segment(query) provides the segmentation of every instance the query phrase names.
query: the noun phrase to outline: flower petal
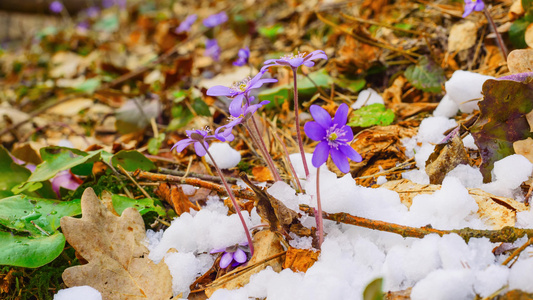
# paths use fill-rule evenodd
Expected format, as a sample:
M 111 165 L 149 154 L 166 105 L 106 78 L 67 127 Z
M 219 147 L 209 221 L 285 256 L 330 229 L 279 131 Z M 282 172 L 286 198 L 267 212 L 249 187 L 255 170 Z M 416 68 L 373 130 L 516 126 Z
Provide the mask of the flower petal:
M 304 125 L 304 131 L 308 137 L 315 141 L 321 141 L 325 138 L 326 134 L 326 129 L 325 129 L 320 125 L 316 122 L 312 121 L 308 122 Z
M 230 114 L 234 117 L 238 117 L 243 113 L 242 108 L 243 101 L 244 95 L 245 94 L 241 93 L 234 98 L 230 104 L 229 109 Z
M 302 64 L 308 67 L 312 67 L 316 64 L 312 61 L 306 61 Z
M 211 87 L 207 90 L 206 94 L 210 96 L 226 96 L 230 97 L 235 93 L 231 88 L 224 86 L 220 85 L 219 85 Z
M 175 144 L 173 146 L 171 149 L 171 152 L 175 148 L 178 153 L 183 151 L 187 146 L 194 142 L 195 141 L 189 138 L 188 138 L 179 141 Z
M 201 142 L 195 142 L 194 145 L 195 151 L 197 155 L 201 157 L 205 155 L 206 154 L 206 150 L 204 148 L 200 143 Z M 204 146 L 206 146 L 205 148 L 207 148 L 210 146 L 205 142 L 204 141 Z
M 329 129 L 332 125 L 332 121 L 331 117 L 327 112 L 326 110 L 321 107 L 317 105 L 311 105 L 310 109 L 309 109 L 312 116 L 317 123 L 325 129 Z
M 477 11 L 482 11 L 484 9 L 485 5 L 483 1 L 482 0 L 478 0 L 474 5 L 474 10 Z
M 342 126 L 346 125 L 349 108 L 345 103 L 342 103 L 337 110 L 334 117 L 333 122 L 333 123 L 338 125 L 338 127 L 342 127 Z
M 362 156 L 349 145 L 339 145 L 339 150 L 348 158 L 354 161 L 355 162 L 361 162 L 362 160 Z
M 330 152 L 331 153 L 331 157 L 334 163 L 338 168 L 341 172 L 346 173 L 350 171 L 348 160 L 345 154 L 339 150 L 338 149 L 334 149 L 332 148 Z
M 247 90 L 248 91 L 252 89 L 260 88 L 263 84 L 268 83 L 273 83 L 278 82 L 278 80 L 273 78 L 264 78 L 266 79 L 261 79 L 251 85 Z
M 305 60 L 310 60 L 323 59 L 327 60 L 328 58 L 327 56 L 323 50 L 316 50 L 312 52 L 305 57 Z
M 233 253 L 225 252 L 222 256 L 220 260 L 219 265 L 221 268 L 225 268 L 228 267 L 233 260 Z
M 288 62 L 292 68 L 297 68 L 303 64 L 305 58 L 297 57 L 289 60 L 288 61 Z
M 318 168 L 327 161 L 328 155 L 329 157 L 330 148 L 327 141 L 323 141 L 318 144 L 317 145 L 314 152 L 313 153 L 312 159 L 312 163 L 315 168 Z
M 342 140 L 348 142 L 346 143 L 350 143 L 352 140 L 354 136 L 352 130 L 350 126 L 345 125 L 340 128 L 341 130 L 344 134 L 342 137 Z
M 243 263 L 247 261 L 247 256 L 245 252 L 241 249 L 240 248 L 236 250 L 233 255 L 233 259 L 237 262 L 242 264 Z

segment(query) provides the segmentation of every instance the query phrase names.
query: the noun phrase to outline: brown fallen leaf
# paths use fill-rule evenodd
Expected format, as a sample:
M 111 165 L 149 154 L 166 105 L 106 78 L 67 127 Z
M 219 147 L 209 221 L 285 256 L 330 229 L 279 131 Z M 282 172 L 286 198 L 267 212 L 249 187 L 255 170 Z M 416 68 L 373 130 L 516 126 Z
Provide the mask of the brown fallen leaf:
M 509 67 L 510 72 L 514 74 L 518 73 L 533 72 L 533 49 L 517 49 L 510 52 L 507 59 L 508 69 Z
M 468 192 L 475 200 L 479 207 L 477 214 L 480 219 L 487 225 L 496 230 L 500 229 L 506 226 L 514 226 L 516 218 L 516 213 L 527 210 L 527 207 L 522 203 L 510 198 L 496 196 L 488 193 L 480 189 L 467 188 Z M 410 207 L 415 196 L 422 194 L 432 194 L 442 187 L 439 185 L 431 184 L 423 185 L 412 182 L 406 179 L 390 181 L 380 186 L 395 191 L 399 194 L 401 202 L 408 207 Z
M 191 208 L 197 211 L 200 208 L 190 201 L 188 196 L 184 194 L 182 187 L 178 185 L 171 185 L 167 183 L 161 183 L 155 191 L 155 194 L 167 202 L 171 205 L 178 216 L 186 212 L 190 212 Z
M 255 251 L 253 256 L 245 266 L 237 268 L 237 269 L 218 278 L 209 285 L 205 292 L 205 293 L 209 298 L 217 289 L 228 289 L 230 290 L 239 288 L 249 283 L 250 277 L 269 266 L 276 272 L 280 272 L 282 269 L 282 264 L 284 251 L 279 234 L 268 230 L 264 230 L 254 234 L 254 247 Z
M 466 149 L 463 144 L 462 140 L 458 133 L 455 133 L 453 137 L 446 143 L 440 144 L 436 146 L 434 151 L 430 156 L 426 163 L 425 169 L 432 184 L 441 184 L 447 173 L 451 171 L 460 164 L 469 165 L 469 158 Z
M 257 209 L 257 212 L 263 220 L 267 221 L 270 226 L 270 231 L 278 232 L 288 237 L 288 233 L 292 232 L 300 236 L 310 236 L 313 234 L 311 230 L 303 226 L 300 222 L 298 213 L 288 208 L 279 200 L 270 195 L 266 191 L 252 183 L 244 172 L 240 172 L 240 176 L 245 183 L 255 192 L 257 198 L 254 202 Z
M 314 251 L 310 249 L 297 249 L 290 246 L 287 251 L 285 260 L 283 264 L 283 269 L 289 268 L 295 272 L 306 272 L 318 259 L 320 252 L 318 251 Z
M 6 294 L 10 292 L 10 288 L 12 284 L 13 284 L 15 280 L 15 276 L 13 274 L 15 271 L 15 269 L 11 269 L 3 278 L 0 278 L 0 294 L 5 293 L 7 293 Z
M 61 227 L 67 241 L 81 256 L 87 260 L 88 264 L 68 268 L 64 271 L 62 277 L 67 287 L 88 285 L 98 290 L 102 295 L 103 299 L 152 299 L 156 300 L 169 299 L 172 295 L 172 277 L 165 263 L 156 264 L 147 257 L 148 249 L 144 246 L 145 234 L 144 221 L 136 209 L 130 208 L 124 210 L 121 217 L 117 217 L 107 210 L 91 188 L 87 188 L 81 198 L 82 218 L 65 217 L 61 218 Z
M 273 179 L 272 175 L 270 171 L 267 167 L 261 166 L 256 166 L 252 168 L 252 173 L 254 177 L 255 177 L 257 181 L 265 182 L 266 181 L 272 181 Z

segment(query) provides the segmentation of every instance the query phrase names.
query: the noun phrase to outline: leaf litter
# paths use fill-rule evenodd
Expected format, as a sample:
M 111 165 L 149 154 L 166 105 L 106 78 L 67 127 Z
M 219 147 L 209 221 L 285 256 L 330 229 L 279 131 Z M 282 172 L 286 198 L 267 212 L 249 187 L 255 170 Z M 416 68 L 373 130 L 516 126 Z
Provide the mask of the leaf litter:
M 263 2 L 251 5 L 214 2 L 199 8 L 187 2 L 165 6 L 145 2 L 122 8 L 118 3 L 95 17 L 78 16 L 64 20 L 66 27 L 39 31 L 39 56 L 32 47 L 0 48 L 2 111 L 0 135 L 4 147 L 0 169 L 6 172 L 0 203 L 37 196 L 44 197 L 41 204 L 59 202 L 73 204 L 82 199 L 81 220 L 65 216 L 61 230 L 44 222 L 60 218 L 23 212 L 23 205 L 13 206 L 14 214 L 2 216 L 2 239 L 7 247 L 20 243 L 50 254 L 40 260 L 47 265 L 68 257 L 62 286 L 44 287 L 48 298 L 60 288 L 89 284 L 107 299 L 133 298 L 166 299 L 171 297 L 224 299 L 255 298 L 285 299 L 354 298 L 409 297 L 420 300 L 435 296 L 458 299 L 527 297 L 533 288 L 528 280 L 533 266 L 527 241 L 533 223 L 527 195 L 533 165 L 527 159 L 530 134 L 527 97 L 528 75 L 512 75 L 524 82 L 485 80 L 527 71 L 528 55 L 512 52 L 508 64 L 490 37 L 481 13 L 474 13 L 461 21 L 462 7 L 456 3 L 433 3 L 405 1 L 364 1 L 360 3 Z M 254 73 L 264 60 L 299 51 L 308 53 L 323 48 L 330 60 L 302 70 L 298 77 L 302 121 L 308 121 L 310 104 L 319 104 L 332 114 L 341 103 L 354 104 L 368 87 L 381 99 L 378 112 L 367 105 L 358 113 L 350 111 L 355 138 L 352 147 L 364 157 L 361 163 L 351 163 L 350 174 L 343 176 L 332 162 L 320 170 L 320 189 L 325 215 L 336 221 L 325 220 L 326 240 L 319 251 L 315 237 L 316 169 L 305 179 L 301 157 L 290 155 L 295 172 L 289 171 L 281 146 L 272 133 L 277 132 L 291 154 L 298 150 L 290 104 L 292 97 L 291 74 L 282 68 L 271 69 L 269 75 L 279 80 L 253 96 L 272 103 L 260 112 L 261 133 L 284 181 L 275 182 L 245 131 L 235 130 L 236 139 L 230 144 L 242 157 L 237 166 L 223 171 L 233 188 L 248 225 L 254 226 L 255 255 L 245 265 L 221 269 L 211 250 L 244 242 L 244 237 L 230 201 L 220 201 L 226 194 L 207 162 L 190 151 L 170 152 L 170 146 L 185 137 L 184 129 L 215 128 L 226 123 L 228 99 L 206 96 L 206 89 L 219 84 L 228 85 Z M 3 295 L 14 298 L 14 278 L 23 285 L 15 288 L 28 297 L 32 292 L 24 289 L 27 278 L 19 272 L 41 264 L 20 264 L 5 254 L 7 268 L 0 271 Z M 202 18 L 223 11 L 228 12 L 229 20 L 209 30 L 194 23 L 188 33 L 175 30 L 192 11 Z M 64 190 L 57 196 L 50 193 L 50 183 L 59 171 L 68 171 L 84 181 L 75 191 Z M 505 23 L 510 8 L 510 3 L 497 2 L 489 9 L 499 26 Z M 250 47 L 249 67 L 237 68 L 232 64 L 243 46 Z M 216 37 L 222 50 L 219 58 L 206 56 L 207 39 Z M 413 234 L 402 237 L 383 231 L 401 229 L 409 225 Z M 43 242 L 64 234 L 68 244 Z M 89 28 L 74 26 L 74 18 L 86 18 Z M 106 220 L 85 223 L 96 210 Z M 114 248 L 127 246 L 127 251 L 102 251 L 101 243 Z M 116 285 L 102 285 L 101 277 L 109 271 L 115 272 L 107 278 Z M 366 225 L 341 222 L 366 217 Z M 238 177 L 242 171 L 252 177 L 245 185 Z M 305 140 L 306 152 L 311 153 L 317 144 Z M 301 181 L 303 193 L 287 183 Z M 421 232 L 438 233 L 453 231 L 414 239 Z M 105 205 L 86 187 L 94 187 Z M 115 228 L 122 238 L 108 238 Z M 150 276 L 134 268 L 139 263 Z M 218 151 L 218 157 L 226 158 L 226 151 Z M 510 250 L 492 254 L 498 248 Z M 132 231 L 116 229 L 131 226 Z

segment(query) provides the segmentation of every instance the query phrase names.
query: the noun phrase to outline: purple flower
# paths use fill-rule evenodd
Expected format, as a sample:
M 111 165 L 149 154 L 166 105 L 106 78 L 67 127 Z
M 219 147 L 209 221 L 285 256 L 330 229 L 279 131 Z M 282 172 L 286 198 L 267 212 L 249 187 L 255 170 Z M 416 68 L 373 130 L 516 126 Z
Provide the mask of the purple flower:
M 222 256 L 219 263 L 220 268 L 227 268 L 231 264 L 232 268 L 238 266 L 244 263 L 248 260 L 248 254 L 250 250 L 247 243 L 240 243 L 242 244 L 237 244 L 229 247 L 218 249 L 213 250 L 210 252 L 211 254 L 223 252 Z
M 211 57 L 216 61 L 218 61 L 220 55 L 221 49 L 216 39 L 207 39 L 206 43 L 205 44 L 205 50 L 204 55 Z
M 244 104 L 240 109 L 241 111 L 238 117 L 231 116 L 228 124 L 221 126 L 216 129 L 214 136 L 218 139 L 222 141 L 233 141 L 234 137 L 232 133 L 232 129 L 236 126 L 243 123 L 247 120 L 261 107 L 271 102 L 266 100 L 257 104 L 249 105 L 246 100 Z M 251 97 L 249 102 L 253 102 L 254 98 L 255 97 Z
M 230 105 L 229 109 L 230 113 L 233 117 L 238 117 L 242 112 L 243 99 L 249 97 L 249 94 L 252 89 L 260 88 L 263 84 L 268 83 L 277 82 L 277 79 L 268 78 L 266 79 L 261 79 L 265 72 L 266 71 L 260 71 L 253 79 L 248 78 L 240 82 L 234 83 L 231 87 L 227 87 L 219 85 L 209 88 L 206 95 L 213 96 L 226 96 L 232 98 L 234 98 Z
M 100 9 L 98 7 L 94 6 L 86 9 L 85 12 L 89 18 L 95 18 L 99 15 L 100 11 Z
M 209 129 L 206 128 L 205 130 L 186 130 L 186 135 L 187 133 L 188 138 L 181 140 L 172 146 L 171 151 L 175 148 L 177 152 L 181 152 L 188 146 L 193 143 L 196 154 L 201 157 L 205 155 L 206 151 L 209 147 L 208 141 L 216 138 L 212 135 L 208 135 Z
M 62 187 L 71 190 L 75 190 L 81 185 L 78 179 L 67 170 L 59 172 L 51 181 L 52 187 L 52 188 L 57 195 L 60 196 L 60 188 Z
M 127 0 L 104 0 L 102 1 L 102 5 L 104 8 L 108 8 L 111 7 L 115 5 L 117 5 L 121 8 L 125 8 L 127 3 L 126 4 Z
M 248 47 L 244 48 L 241 48 L 238 52 L 238 58 L 234 63 L 233 61 L 233 65 L 238 66 L 243 66 L 248 63 L 248 60 L 250 55 L 250 51 Z
M 64 8 L 62 3 L 59 1 L 53 1 L 49 6 L 50 11 L 57 14 L 61 12 L 63 9 Z
M 484 0 L 464 0 L 465 3 L 464 12 L 462 16 L 464 18 L 474 11 L 481 11 L 484 9 L 485 5 L 483 1 Z
M 219 12 L 221 13 L 211 15 L 204 19 L 203 22 L 204 26 L 208 27 L 209 28 L 215 27 L 228 21 L 228 17 L 226 13 L 227 12 Z
M 175 32 L 179 34 L 180 33 L 187 32 L 191 29 L 190 28 L 197 19 L 197 15 L 195 14 L 194 14 L 187 16 L 187 18 L 182 22 L 181 22 Z
M 310 67 L 315 66 L 313 60 L 320 59 L 328 59 L 327 56 L 323 50 L 316 50 L 306 55 L 306 52 L 300 53 L 300 52 L 296 55 L 292 54 L 284 56 L 278 59 L 270 59 L 264 62 L 264 65 L 261 70 L 262 71 L 272 66 L 288 66 L 294 69 L 298 68 L 299 66 L 304 65 Z
M 333 161 L 340 171 L 344 173 L 349 172 L 349 167 L 348 158 L 357 162 L 363 161 L 361 155 L 356 152 L 349 144 L 353 138 L 353 134 L 350 127 L 346 125 L 349 106 L 343 103 L 339 107 L 333 120 L 325 109 L 317 105 L 312 105 L 309 110 L 315 121 L 307 122 L 303 128 L 308 137 L 315 141 L 321 141 L 316 147 L 312 157 L 312 164 L 317 168 L 324 164 L 330 154 Z

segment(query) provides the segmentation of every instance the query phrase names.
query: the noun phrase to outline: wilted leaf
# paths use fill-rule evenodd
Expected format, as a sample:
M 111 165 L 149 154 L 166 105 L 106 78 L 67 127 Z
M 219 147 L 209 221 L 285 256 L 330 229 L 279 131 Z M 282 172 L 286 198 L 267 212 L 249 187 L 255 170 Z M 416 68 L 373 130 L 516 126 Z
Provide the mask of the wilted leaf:
M 289 268 L 295 272 L 306 272 L 318 259 L 320 252 L 318 251 L 314 251 L 310 249 L 300 249 L 289 247 L 286 254 L 285 260 L 283 264 L 283 269 Z
M 268 167 L 260 166 L 256 166 L 252 168 L 252 173 L 256 180 L 262 182 L 269 181 L 273 180 L 272 174 L 269 169 Z
M 87 188 L 84 193 L 81 200 L 82 210 L 82 219 L 67 217 L 61 218 L 61 227 L 68 242 L 89 264 L 67 268 L 63 274 L 63 279 L 67 287 L 88 285 L 100 291 L 104 299 L 168 299 L 172 296 L 171 275 L 166 265 L 162 262 L 157 265 L 145 256 L 149 250 L 144 246 L 145 232 L 143 219 L 135 209 L 129 208 L 124 211 L 121 217 L 116 216 L 106 209 L 91 188 Z
M 375 125 L 386 126 L 391 124 L 394 120 L 394 113 L 391 109 L 386 109 L 385 105 L 379 103 L 376 103 L 364 106 L 359 109 L 354 111 L 351 116 L 350 121 L 347 125 L 355 127 L 370 127 Z
M 479 149 L 482 159 L 480 170 L 483 175 L 485 183 L 491 181 L 491 173 L 495 162 L 507 156 L 514 154 L 513 145 L 515 141 L 527 139 L 529 137 L 533 137 L 525 115 L 529 113 L 533 108 L 533 83 L 524 84 L 520 82 L 500 80 L 487 80 L 483 86 L 483 90 L 484 100 L 479 102 L 480 112 L 479 118 L 470 130 Z
M 451 171 L 460 164 L 468 165 L 469 163 L 468 155 L 459 134 L 455 134 L 447 143 L 437 145 L 435 149 L 426 162 L 425 170 L 429 177 L 432 184 L 441 184 L 447 173 Z
M 161 183 L 155 191 L 156 195 L 171 205 L 178 216 L 185 212 L 190 212 L 191 208 L 197 211 L 199 210 L 199 207 L 193 204 L 189 199 L 187 195 L 185 195 L 181 186 L 172 186 L 167 183 Z
M 432 61 L 426 56 L 422 56 L 416 65 L 412 65 L 407 68 L 404 74 L 407 80 L 415 87 L 423 91 L 427 92 L 431 92 L 438 93 L 442 91 L 442 86 L 446 80 L 443 69 Z
M 510 52 L 507 59 L 507 64 L 509 69 L 511 73 L 518 73 L 533 72 L 533 49 L 517 49 Z
M 518 154 L 519 154 L 525 157 L 531 162 L 533 163 L 533 139 L 531 138 L 527 138 L 526 140 L 522 140 L 514 142 L 513 145 L 513 149 L 517 155 Z
M 476 42 L 477 38 L 477 32 L 478 28 L 475 23 L 470 21 L 463 22 L 465 23 L 454 24 L 450 30 L 450 33 L 448 39 L 448 52 L 460 51 L 468 49 L 474 46 Z

